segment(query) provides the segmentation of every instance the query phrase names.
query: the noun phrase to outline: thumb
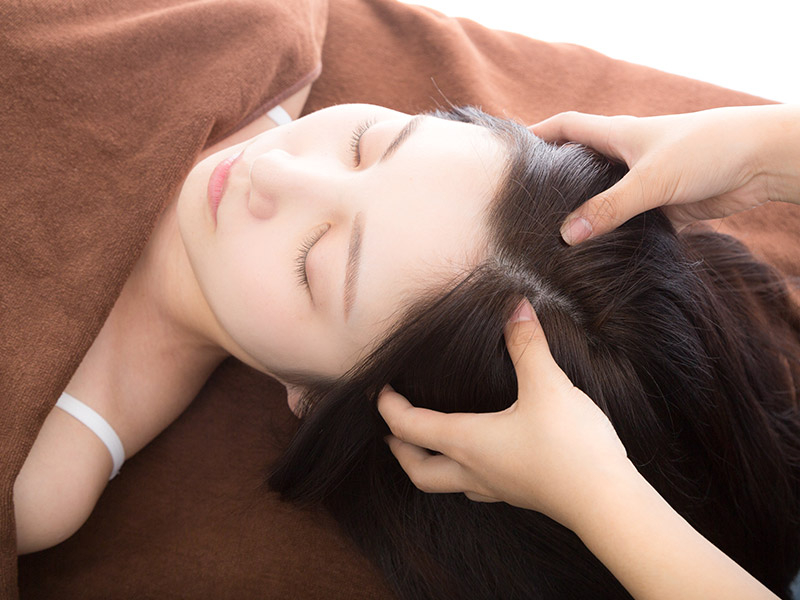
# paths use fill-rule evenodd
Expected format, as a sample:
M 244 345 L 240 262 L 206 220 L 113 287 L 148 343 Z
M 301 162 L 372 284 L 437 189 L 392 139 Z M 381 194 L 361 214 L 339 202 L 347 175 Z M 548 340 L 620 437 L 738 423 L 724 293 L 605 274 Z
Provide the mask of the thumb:
M 634 168 L 609 189 L 591 198 L 566 218 L 561 228 L 561 235 L 565 242 L 572 245 L 611 231 L 635 216 L 665 203 L 666 199 L 662 198 L 655 193 L 653 184 L 645 180 L 640 170 Z
M 505 337 L 507 348 L 515 368 L 520 395 L 535 382 L 539 379 L 544 369 L 554 366 L 558 368 L 550 353 L 548 344 L 543 332 L 539 321 L 529 301 L 522 300 L 506 326 Z

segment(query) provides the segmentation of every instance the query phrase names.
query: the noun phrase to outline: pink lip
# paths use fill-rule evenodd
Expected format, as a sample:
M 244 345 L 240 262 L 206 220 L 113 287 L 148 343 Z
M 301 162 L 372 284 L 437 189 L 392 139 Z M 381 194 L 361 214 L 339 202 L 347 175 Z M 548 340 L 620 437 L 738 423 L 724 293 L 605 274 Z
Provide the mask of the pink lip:
M 243 154 L 243 150 L 234 155 L 226 158 L 217 165 L 210 176 L 208 186 L 208 200 L 213 220 L 216 226 L 217 218 L 217 211 L 225 190 L 229 173 L 233 165 Z

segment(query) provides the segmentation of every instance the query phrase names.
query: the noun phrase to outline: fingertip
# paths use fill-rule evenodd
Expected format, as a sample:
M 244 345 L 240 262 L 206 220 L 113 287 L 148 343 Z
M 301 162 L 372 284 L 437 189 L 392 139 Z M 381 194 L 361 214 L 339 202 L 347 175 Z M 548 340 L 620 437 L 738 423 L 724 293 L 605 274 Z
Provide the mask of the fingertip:
M 626 213 L 626 185 L 629 181 L 625 176 L 618 182 L 603 192 L 594 196 L 586 201 L 580 208 L 566 218 L 561 229 L 561 236 L 568 245 L 575 245 L 594 237 L 611 231 L 627 219 L 623 217 Z
M 523 298 L 520 302 L 509 320 L 509 324 L 513 324 L 515 323 L 534 320 L 535 316 L 532 305 L 527 298 Z
M 405 442 L 394 435 L 390 434 L 383 438 L 389 449 L 396 459 L 400 462 L 404 469 L 408 468 L 409 459 L 415 459 L 420 460 L 427 455 L 427 451 L 410 443 Z
M 545 140 L 554 141 L 554 136 L 556 137 L 560 134 L 559 123 L 562 120 L 564 112 L 559 114 L 553 115 L 527 127 L 535 135 Z
M 378 397 L 380 403 L 383 399 L 391 401 L 395 400 L 409 402 L 403 395 L 399 393 L 389 384 L 385 384 L 381 390 Z
M 382 417 L 386 420 L 395 412 L 411 405 L 409 401 L 403 396 L 395 391 L 391 386 L 387 384 L 382 389 L 378 397 L 377 404 L 378 410 Z
M 565 111 L 551 116 L 535 124 L 528 127 L 536 135 L 547 141 L 557 143 L 569 141 L 573 141 L 581 143 L 586 143 L 584 140 L 587 133 L 585 129 L 598 116 L 574 111 Z
M 526 128 L 530 131 L 535 135 L 541 136 L 539 132 L 547 128 L 548 124 L 552 123 L 553 117 L 550 117 L 530 125 Z
M 540 359 L 544 351 L 549 350 L 538 317 L 527 299 L 521 302 L 514 316 L 523 316 L 523 320 L 509 321 L 506 327 L 505 334 L 506 347 L 519 376 L 530 371 Z M 523 302 L 529 305 L 530 309 L 522 307 Z
M 401 465 L 405 470 L 407 465 L 407 456 L 403 447 L 408 445 L 394 435 L 388 435 L 383 438 L 393 456 Z
M 578 244 L 588 239 L 592 236 L 593 230 L 592 224 L 585 217 L 579 216 L 570 216 L 565 221 L 561 228 L 560 232 L 563 240 L 570 246 Z
M 506 324 L 505 335 L 507 345 L 509 348 L 527 345 L 533 337 L 539 325 L 538 318 L 530 302 L 527 298 L 523 298 Z
M 426 449 L 409 442 L 405 442 L 393 435 L 389 435 L 384 438 L 390 450 L 400 465 L 412 478 L 418 475 L 422 467 L 433 455 Z

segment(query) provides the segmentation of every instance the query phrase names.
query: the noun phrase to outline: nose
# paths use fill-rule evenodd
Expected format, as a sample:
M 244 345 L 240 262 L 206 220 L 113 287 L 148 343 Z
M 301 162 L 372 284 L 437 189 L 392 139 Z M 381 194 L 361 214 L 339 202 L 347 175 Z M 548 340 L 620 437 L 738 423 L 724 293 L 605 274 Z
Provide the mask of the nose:
M 317 209 L 336 204 L 335 190 L 340 179 L 342 166 L 333 155 L 325 152 L 295 154 L 281 148 L 273 148 L 258 154 L 250 163 L 250 194 L 247 207 L 256 218 L 265 219 L 272 218 L 277 212 L 290 207 L 297 208 L 307 201 L 313 200 L 313 204 Z
M 323 150 L 315 152 L 301 151 L 295 153 L 291 150 L 272 148 L 257 154 L 250 164 L 250 191 L 248 201 L 248 209 L 253 216 L 259 219 L 269 219 L 284 211 L 313 211 L 330 217 L 335 213 L 351 210 L 354 201 L 351 193 L 345 191 L 350 185 L 347 170 L 335 153 Z
M 260 219 L 270 219 L 276 214 L 278 207 L 278 196 L 286 193 L 288 171 L 291 167 L 291 156 L 282 149 L 272 149 L 257 156 L 250 165 L 250 192 L 248 200 L 248 208 L 251 214 Z

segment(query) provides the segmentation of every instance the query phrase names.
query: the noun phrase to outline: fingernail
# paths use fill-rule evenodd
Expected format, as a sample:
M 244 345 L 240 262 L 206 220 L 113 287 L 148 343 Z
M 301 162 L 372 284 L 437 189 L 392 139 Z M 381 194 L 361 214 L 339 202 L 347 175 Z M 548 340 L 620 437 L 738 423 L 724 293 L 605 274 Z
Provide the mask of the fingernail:
M 526 321 L 532 321 L 534 316 L 532 307 L 529 301 L 527 299 L 522 301 L 516 309 L 509 321 L 511 323 Z
M 583 241 L 590 237 L 592 232 L 592 227 L 588 220 L 582 217 L 576 217 L 571 219 L 561 227 L 561 235 L 565 242 L 570 245 L 574 245 Z

